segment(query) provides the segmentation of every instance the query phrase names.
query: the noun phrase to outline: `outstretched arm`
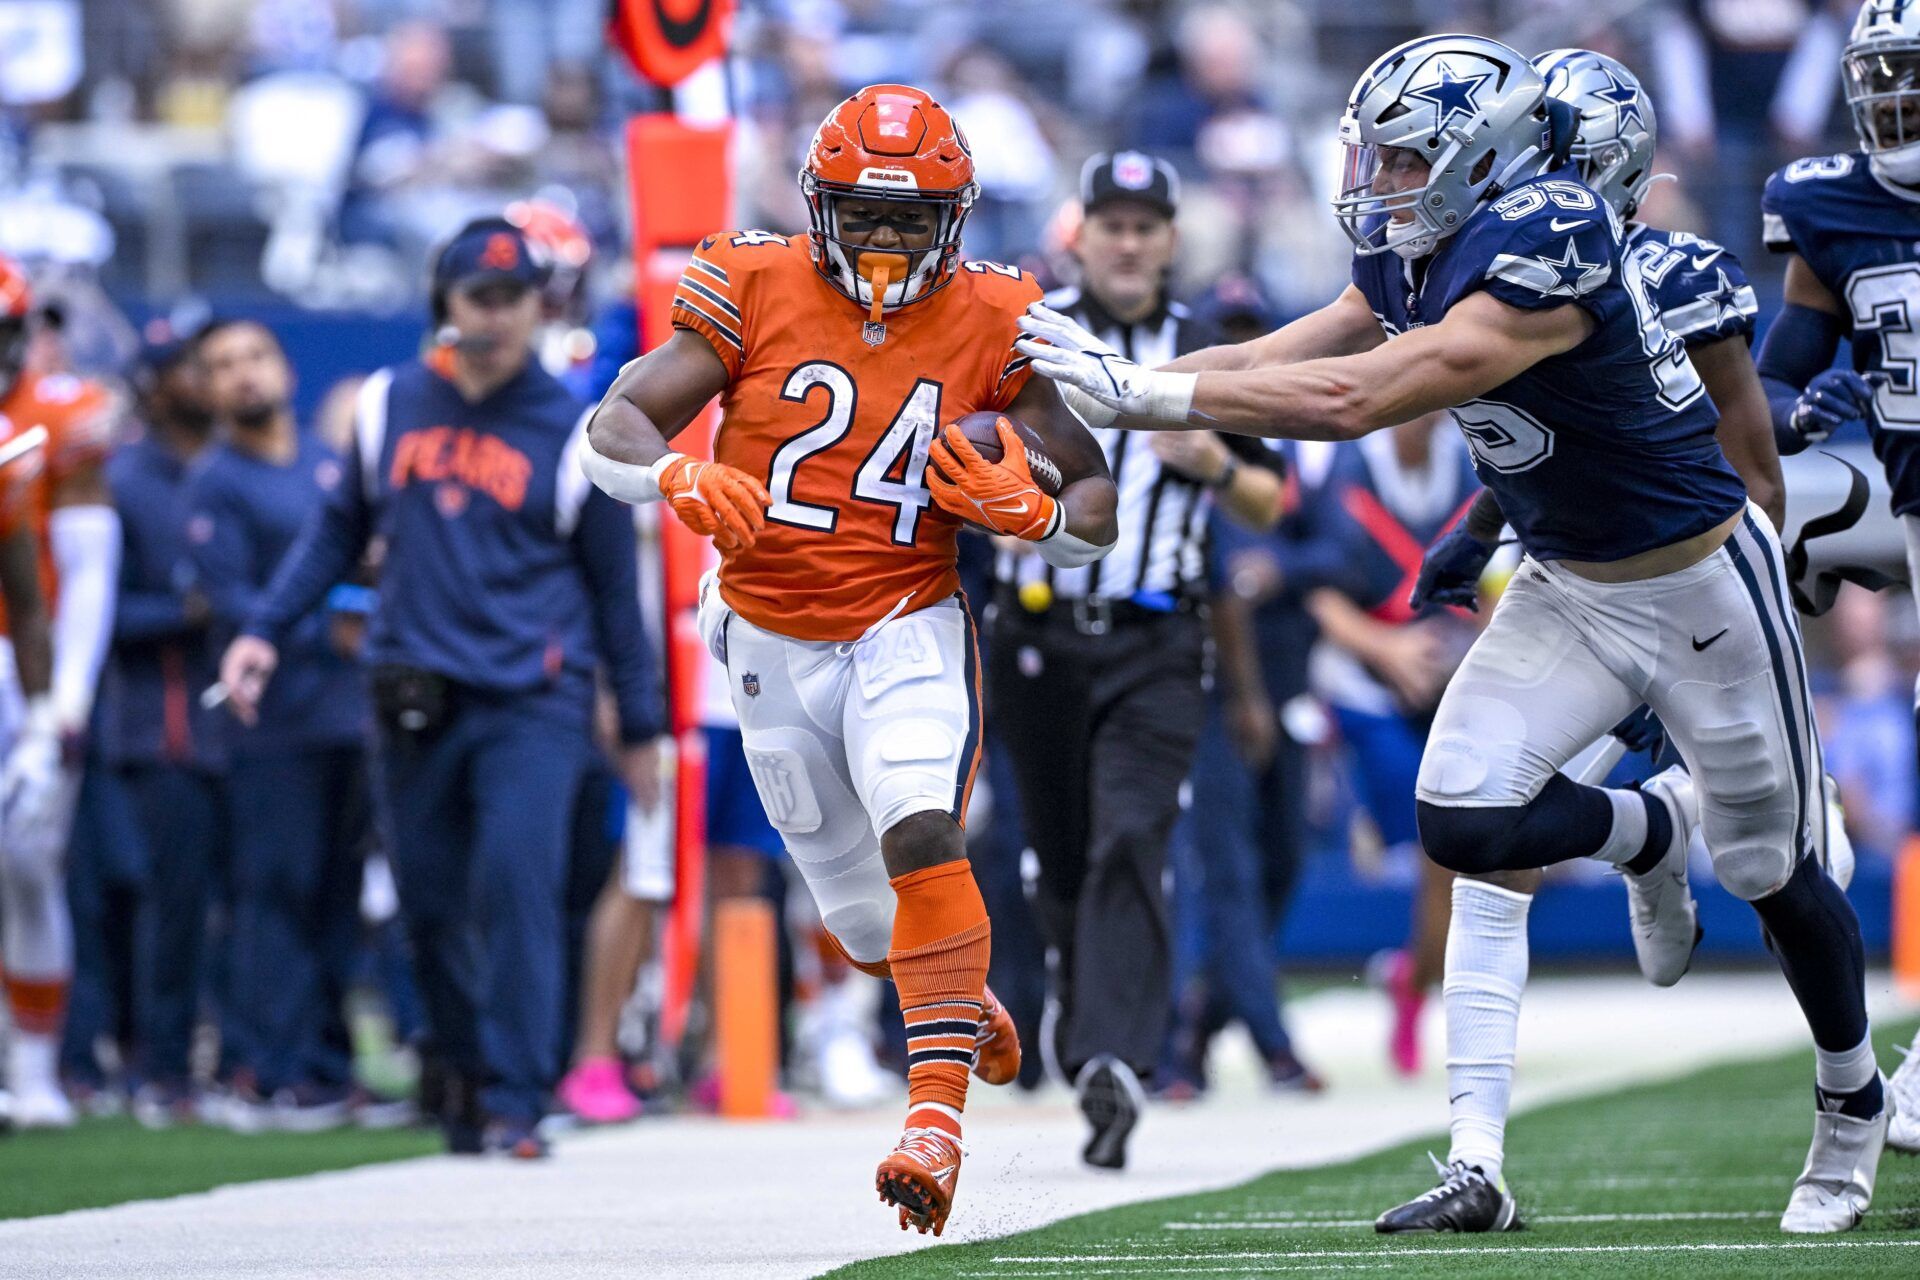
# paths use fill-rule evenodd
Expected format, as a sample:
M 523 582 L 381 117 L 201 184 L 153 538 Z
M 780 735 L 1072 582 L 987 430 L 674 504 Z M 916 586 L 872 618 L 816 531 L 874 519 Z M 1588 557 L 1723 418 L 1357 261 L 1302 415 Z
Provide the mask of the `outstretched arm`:
M 1237 371 L 1367 351 L 1387 339 L 1361 290 L 1350 284 L 1332 303 L 1297 319 L 1272 332 L 1243 343 L 1212 347 L 1182 355 L 1161 369 L 1173 372 Z
M 1031 358 L 1034 370 L 1122 413 L 1161 419 L 1157 428 L 1217 429 L 1244 435 L 1323 440 L 1350 439 L 1462 403 L 1499 386 L 1540 361 L 1572 349 L 1588 337 L 1596 321 L 1572 302 L 1540 311 L 1511 306 L 1486 293 L 1475 293 L 1451 309 L 1441 322 L 1406 332 L 1354 353 L 1254 368 L 1190 373 L 1147 371 L 1101 346 L 1074 323 L 1050 312 L 1029 311 L 1019 350 Z
M 1022 337 L 1016 348 L 1035 362 L 1034 367 L 1059 384 L 1066 404 L 1088 426 L 1143 430 L 1165 429 L 1161 419 L 1184 419 L 1190 407 L 1196 378 L 1200 372 L 1238 372 L 1285 363 L 1364 352 L 1384 342 L 1387 337 L 1359 289 L 1350 285 L 1332 303 L 1269 334 L 1245 343 L 1221 345 L 1186 354 L 1159 370 L 1146 370 L 1118 353 L 1070 317 L 1035 302 L 1022 319 Z M 1077 366 L 1077 377 L 1062 372 L 1068 365 Z
M 1543 311 L 1527 311 L 1478 292 L 1452 308 L 1440 323 L 1411 330 L 1360 353 L 1236 372 L 1206 372 L 1198 376 L 1189 413 L 1179 426 L 1285 438 L 1331 440 L 1351 439 L 1463 403 L 1499 386 L 1543 360 L 1572 349 L 1589 336 L 1595 323 L 1588 313 L 1573 303 Z

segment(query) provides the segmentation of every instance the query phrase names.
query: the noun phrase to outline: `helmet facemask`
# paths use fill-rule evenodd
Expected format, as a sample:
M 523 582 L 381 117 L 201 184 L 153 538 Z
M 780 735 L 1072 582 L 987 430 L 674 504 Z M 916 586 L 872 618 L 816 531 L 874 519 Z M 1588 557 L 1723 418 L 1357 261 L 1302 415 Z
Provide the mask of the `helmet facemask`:
M 1434 185 L 1433 175 L 1460 161 L 1461 153 L 1471 140 L 1450 126 L 1435 140 L 1416 127 L 1404 142 L 1360 142 L 1350 137 L 1351 115 L 1340 125 L 1346 151 L 1341 195 L 1334 203 L 1335 215 L 1362 256 L 1389 250 L 1410 261 L 1432 254 L 1440 240 L 1457 229 L 1464 215 L 1457 211 L 1447 212 L 1428 196 Z M 1480 155 L 1466 184 L 1470 207 L 1498 192 L 1508 175 L 1497 153 Z M 1412 156 L 1428 160 L 1427 180 L 1383 196 L 1372 190 L 1382 165 L 1407 164 Z M 1412 218 L 1396 222 L 1394 213 L 1411 210 Z M 1532 149 L 1527 158 L 1537 160 L 1539 148 Z M 1357 124 L 1351 133 L 1357 139 Z
M 1920 39 L 1880 39 L 1850 46 L 1843 58 L 1843 80 L 1857 135 L 1873 169 L 1884 179 L 1904 185 L 1920 185 Z
M 1602 196 L 1622 220 L 1631 219 L 1648 189 L 1658 178 L 1669 176 L 1652 174 L 1649 163 L 1637 163 L 1632 148 L 1617 139 L 1593 145 L 1577 139 L 1569 151 L 1569 158 L 1580 174 L 1583 182 Z
M 963 228 L 978 189 L 973 183 L 955 192 L 894 191 L 830 182 L 804 171 L 799 177 L 809 208 L 815 262 L 833 287 L 877 315 L 922 299 L 950 279 L 957 268 Z M 843 238 L 839 205 L 856 200 L 863 204 L 932 207 L 935 220 L 931 242 L 923 249 L 876 248 Z

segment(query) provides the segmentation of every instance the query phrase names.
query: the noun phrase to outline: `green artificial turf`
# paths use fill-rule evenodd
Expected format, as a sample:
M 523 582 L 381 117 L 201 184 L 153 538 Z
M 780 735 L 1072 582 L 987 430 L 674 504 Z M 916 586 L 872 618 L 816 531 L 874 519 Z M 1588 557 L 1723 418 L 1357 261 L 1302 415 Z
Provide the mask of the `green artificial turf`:
M 370 1131 L 348 1128 L 317 1134 L 264 1133 L 245 1136 L 207 1126 L 188 1126 L 147 1132 L 127 1118 L 83 1120 L 71 1130 L 23 1132 L 0 1138 L 0 1219 L 34 1216 L 203 1191 L 226 1184 L 292 1176 L 430 1154 L 441 1149 L 437 1135 L 414 1130 Z
M 1563 1103 L 1524 1114 L 1510 1124 L 1507 1169 L 1528 1229 L 1499 1236 L 1378 1236 L 1370 1225 L 1377 1213 L 1432 1186 L 1429 1149 L 1445 1156 L 1446 1138 L 1440 1134 L 1340 1165 L 1272 1173 L 1233 1189 L 1122 1206 L 990 1242 L 942 1246 L 853 1265 L 830 1274 L 850 1280 L 969 1278 L 1323 1275 L 1355 1272 L 1414 1277 L 1763 1277 L 1793 1276 L 1920 1277 L 1920 1160 L 1888 1153 L 1882 1160 L 1874 1208 L 1858 1230 L 1833 1237 L 1788 1237 L 1777 1222 L 1811 1134 L 1811 1052 L 1804 1052 L 1710 1069 L 1671 1082 Z M 1915 1028 L 1905 1022 L 1877 1035 L 1883 1064 L 1897 1063 L 1890 1045 L 1909 1041 Z M 975 1184 L 962 1195 L 990 1196 L 993 1189 Z

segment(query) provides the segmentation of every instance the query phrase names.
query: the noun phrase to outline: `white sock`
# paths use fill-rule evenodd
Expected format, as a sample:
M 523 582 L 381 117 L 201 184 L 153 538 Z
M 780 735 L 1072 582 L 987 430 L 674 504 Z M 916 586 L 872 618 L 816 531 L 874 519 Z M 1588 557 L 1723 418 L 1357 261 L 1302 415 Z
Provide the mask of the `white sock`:
M 10 1041 L 7 1083 L 16 1092 L 57 1088 L 57 1065 L 58 1039 L 50 1034 L 19 1031 L 16 1027 Z
M 1873 1080 L 1878 1070 L 1869 1034 L 1860 1044 L 1849 1050 L 1832 1052 L 1816 1047 L 1816 1082 L 1819 1089 L 1826 1094 L 1846 1094 L 1867 1087 Z
M 1521 994 L 1527 978 L 1529 953 L 1526 927 L 1531 896 L 1462 877 L 1454 882 L 1450 931 L 1446 949 L 1443 997 L 1447 1026 L 1447 1068 L 1451 1137 L 1450 1160 L 1477 1166 L 1498 1186 L 1504 1154 L 1504 1129 L 1510 1105 Z
M 1639 791 L 1609 788 L 1606 792 L 1612 808 L 1613 822 L 1603 845 L 1590 858 L 1615 865 L 1621 865 L 1633 859 L 1642 851 L 1648 836 L 1648 819 L 1644 799 Z

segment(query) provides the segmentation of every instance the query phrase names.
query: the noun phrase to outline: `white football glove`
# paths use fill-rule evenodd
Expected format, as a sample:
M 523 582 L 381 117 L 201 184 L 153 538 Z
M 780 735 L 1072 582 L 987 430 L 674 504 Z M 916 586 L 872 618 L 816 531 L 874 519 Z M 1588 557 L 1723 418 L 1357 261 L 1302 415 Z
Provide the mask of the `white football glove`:
M 78 789 L 77 773 L 66 765 L 61 732 L 49 701 L 35 698 L 17 739 L 0 768 L 0 855 L 22 867 L 45 872 L 56 868 L 66 846 Z
M 1073 319 L 1035 301 L 1021 319 L 1022 336 L 1015 349 L 1031 358 L 1034 369 L 1059 384 L 1070 407 L 1091 427 L 1106 426 L 1121 414 L 1184 422 L 1188 419 L 1198 375 L 1147 370 L 1111 348 Z

